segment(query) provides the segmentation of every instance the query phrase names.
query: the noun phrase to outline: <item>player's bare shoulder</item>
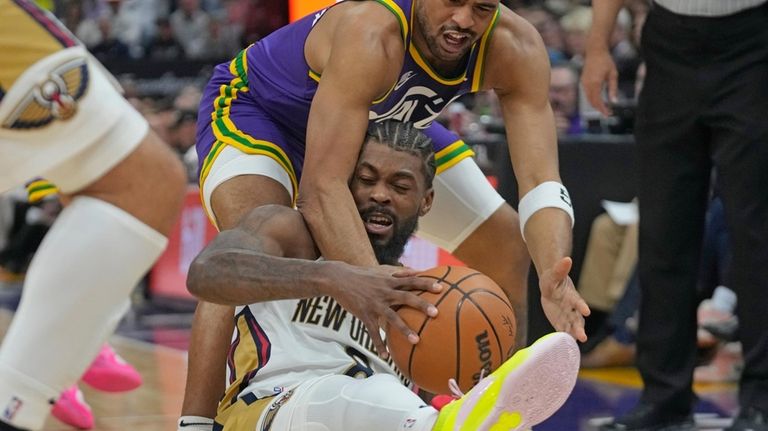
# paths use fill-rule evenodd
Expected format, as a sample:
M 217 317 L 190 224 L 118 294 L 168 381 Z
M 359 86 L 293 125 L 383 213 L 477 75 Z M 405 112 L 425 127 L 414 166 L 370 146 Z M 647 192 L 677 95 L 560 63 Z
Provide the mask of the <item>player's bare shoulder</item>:
M 405 48 L 401 24 L 395 15 L 381 4 L 375 1 L 347 1 L 328 8 L 320 12 L 316 15 L 314 27 L 306 41 L 305 52 L 309 65 L 318 72 L 322 72 L 331 52 L 334 41 L 343 40 L 349 43 L 376 50 L 382 50 L 389 59 L 396 59 L 404 56 Z
M 501 6 L 501 15 L 491 38 L 486 66 L 485 89 L 494 89 L 503 91 L 518 82 L 540 74 L 544 74 L 544 78 L 548 79 L 549 62 L 546 48 L 541 37 L 535 27 L 523 18 L 504 6 Z

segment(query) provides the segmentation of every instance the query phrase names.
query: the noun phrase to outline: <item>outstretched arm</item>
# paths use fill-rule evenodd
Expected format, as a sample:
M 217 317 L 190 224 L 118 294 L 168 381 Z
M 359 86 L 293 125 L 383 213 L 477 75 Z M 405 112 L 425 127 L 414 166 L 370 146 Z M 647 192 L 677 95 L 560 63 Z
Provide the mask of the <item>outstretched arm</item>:
M 560 183 L 556 136 L 554 118 L 548 99 L 549 79 L 549 64 L 546 50 L 540 37 L 534 28 L 520 18 L 510 13 L 506 13 L 493 37 L 486 79 L 487 85 L 495 90 L 500 99 L 511 158 L 515 171 L 521 198 L 542 183 L 551 181 Z M 539 275 L 543 306 L 548 319 L 557 330 L 567 331 L 579 340 L 586 341 L 583 316 L 589 314 L 589 309 L 576 291 L 568 274 L 571 265 L 572 223 L 567 213 L 559 208 L 544 208 L 532 214 L 524 227 L 523 233 L 530 253 Z

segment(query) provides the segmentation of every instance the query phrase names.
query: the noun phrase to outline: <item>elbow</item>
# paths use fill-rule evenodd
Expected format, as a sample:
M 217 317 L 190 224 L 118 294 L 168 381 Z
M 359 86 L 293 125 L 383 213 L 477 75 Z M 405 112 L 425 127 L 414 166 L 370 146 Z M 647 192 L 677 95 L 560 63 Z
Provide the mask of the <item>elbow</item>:
M 189 293 L 198 298 L 210 302 L 209 294 L 211 286 L 210 280 L 205 276 L 206 272 L 205 269 L 207 265 L 206 263 L 206 259 L 199 256 L 191 263 L 187 277 L 187 289 Z

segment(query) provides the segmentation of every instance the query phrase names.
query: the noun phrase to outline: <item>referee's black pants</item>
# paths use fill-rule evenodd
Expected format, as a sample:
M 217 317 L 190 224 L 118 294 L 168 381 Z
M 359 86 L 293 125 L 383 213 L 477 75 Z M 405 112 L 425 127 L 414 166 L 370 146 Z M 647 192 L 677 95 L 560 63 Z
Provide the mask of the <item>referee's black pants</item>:
M 768 4 L 729 16 L 714 18 L 680 16 L 657 6 L 650 12 L 643 31 L 642 50 L 647 66 L 647 74 L 638 109 L 637 137 L 640 171 L 639 200 L 640 206 L 639 273 L 642 290 L 637 363 L 645 385 L 641 401 L 660 404 L 673 411 L 688 412 L 693 399 L 692 378 L 696 355 L 696 311 L 698 303 L 696 288 L 711 167 L 716 166 L 733 252 L 729 285 L 738 295 L 738 315 L 745 362 L 739 394 L 742 407 L 752 406 L 768 412 Z

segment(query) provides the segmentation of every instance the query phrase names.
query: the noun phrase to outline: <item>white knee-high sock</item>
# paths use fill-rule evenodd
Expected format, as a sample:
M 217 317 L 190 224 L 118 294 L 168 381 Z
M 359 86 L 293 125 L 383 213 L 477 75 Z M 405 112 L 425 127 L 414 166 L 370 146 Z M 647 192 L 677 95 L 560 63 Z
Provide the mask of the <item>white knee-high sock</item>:
M 347 376 L 335 375 L 321 378 L 305 386 L 299 386 L 290 399 L 277 414 L 272 428 L 276 430 L 297 431 L 430 431 L 438 416 L 438 412 L 405 387 L 393 376 L 385 374 L 378 374 L 366 379 L 355 379 Z
M 163 250 L 167 242 L 165 237 L 123 210 L 98 199 L 83 196 L 75 198 L 59 216 L 38 250 L 29 268 L 23 290 L 21 303 L 0 350 L 0 420 L 18 427 L 35 430 L 41 428 L 50 410 L 50 403 L 64 389 L 77 381 L 127 309 L 130 292 Z

